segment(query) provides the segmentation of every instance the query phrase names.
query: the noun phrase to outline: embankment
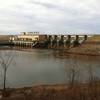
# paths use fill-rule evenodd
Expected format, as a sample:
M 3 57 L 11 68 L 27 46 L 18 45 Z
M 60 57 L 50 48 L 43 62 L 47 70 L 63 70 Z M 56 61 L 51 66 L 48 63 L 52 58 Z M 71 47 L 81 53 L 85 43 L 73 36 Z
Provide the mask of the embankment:
M 94 83 L 92 84 L 77 84 L 76 86 L 76 84 L 72 86 L 64 84 L 56 85 L 58 84 L 54 85 L 43 85 L 31 87 L 27 87 L 14 89 L 11 89 L 7 92 L 9 92 L 9 96 L 8 97 L 4 97 L 1 99 L 0 100 L 100 100 L 100 83 Z
M 71 54 L 82 55 L 86 55 L 90 56 L 88 55 L 93 56 L 100 56 L 100 36 L 94 36 L 92 37 L 91 37 L 82 44 L 76 47 L 70 48 L 67 50 L 66 49 L 62 52 L 65 54 Z

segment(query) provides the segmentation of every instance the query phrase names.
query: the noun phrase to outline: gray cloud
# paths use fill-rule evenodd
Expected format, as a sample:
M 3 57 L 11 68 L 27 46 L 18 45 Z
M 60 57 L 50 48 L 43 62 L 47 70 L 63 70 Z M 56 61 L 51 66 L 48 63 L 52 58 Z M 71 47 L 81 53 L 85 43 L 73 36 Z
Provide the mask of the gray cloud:
M 1 0 L 0 3 L 1 4 L 3 4 L 0 7 L 0 33 L 10 34 L 11 33 L 18 33 L 24 31 L 35 31 L 46 32 L 61 33 L 65 32 L 84 33 L 84 32 L 89 33 L 99 33 L 100 31 L 99 29 L 100 25 L 100 15 L 99 10 L 100 10 L 99 6 L 100 2 L 99 0 L 69 0 L 47 0 L 24 0 Z

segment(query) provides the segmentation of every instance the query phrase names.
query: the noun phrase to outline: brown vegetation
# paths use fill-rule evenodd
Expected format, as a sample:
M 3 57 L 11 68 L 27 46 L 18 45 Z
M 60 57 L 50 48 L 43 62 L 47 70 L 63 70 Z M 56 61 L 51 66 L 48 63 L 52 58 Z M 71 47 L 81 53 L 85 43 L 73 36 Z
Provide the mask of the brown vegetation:
M 14 89 L 10 89 L 9 91 L 10 95 L 9 97 L 5 97 L 0 100 L 100 100 L 100 84 L 99 82 L 95 82 L 91 84 L 77 84 L 72 87 L 69 86 L 71 85 L 43 85 L 31 87 L 24 88 Z

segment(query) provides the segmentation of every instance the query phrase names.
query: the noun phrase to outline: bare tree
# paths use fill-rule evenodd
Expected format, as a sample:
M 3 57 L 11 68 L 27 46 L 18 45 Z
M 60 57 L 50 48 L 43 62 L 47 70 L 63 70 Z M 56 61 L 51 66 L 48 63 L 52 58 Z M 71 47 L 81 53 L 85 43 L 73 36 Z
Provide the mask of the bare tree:
M 79 81 L 79 77 L 80 71 L 79 66 L 77 61 L 74 61 L 74 64 L 73 61 L 71 61 L 71 62 L 68 69 L 66 70 L 67 72 L 68 81 L 70 86 L 73 87 L 75 83 Z
M 100 89 L 99 85 L 100 81 L 100 79 L 94 74 L 94 70 L 92 66 L 93 65 L 88 65 L 88 77 L 89 75 L 88 80 L 88 84 L 89 82 L 88 88 L 88 92 L 91 93 L 92 92 L 91 98 L 94 100 L 95 97 L 97 99 L 99 95 L 98 89 Z
M 3 54 L 2 51 L 0 51 L 0 64 L 3 69 L 3 92 L 7 91 L 6 90 L 6 82 L 7 74 L 7 70 L 11 63 L 13 59 L 13 55 L 12 52 L 9 52 L 3 51 Z

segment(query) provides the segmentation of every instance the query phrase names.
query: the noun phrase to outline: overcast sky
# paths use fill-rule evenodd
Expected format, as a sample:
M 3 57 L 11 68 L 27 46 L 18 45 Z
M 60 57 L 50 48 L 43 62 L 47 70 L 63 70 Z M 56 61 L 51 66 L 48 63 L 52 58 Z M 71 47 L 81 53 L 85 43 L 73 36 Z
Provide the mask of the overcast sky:
M 66 33 L 70 32 L 75 33 L 100 33 L 100 0 L 0 0 L 0 34 L 11 34 L 22 32 L 24 31 L 29 32 L 36 31 L 43 32 L 62 33 Z

